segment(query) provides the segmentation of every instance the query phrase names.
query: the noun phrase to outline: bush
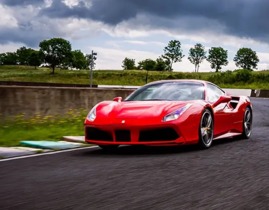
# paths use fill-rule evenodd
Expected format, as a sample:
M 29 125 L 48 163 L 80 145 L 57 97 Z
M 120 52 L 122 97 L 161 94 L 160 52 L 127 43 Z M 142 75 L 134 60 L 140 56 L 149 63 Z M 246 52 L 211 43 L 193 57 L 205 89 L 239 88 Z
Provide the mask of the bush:
M 236 82 L 235 74 L 234 73 L 230 71 L 226 71 L 226 72 L 215 73 L 211 75 L 208 77 L 208 81 L 209 81 L 216 84 L 220 85 L 221 84 L 232 84 Z
M 245 82 L 250 82 L 252 75 L 251 71 L 250 70 L 242 69 L 237 71 L 236 72 L 236 81 L 238 82 L 242 82 L 247 83 Z
M 269 83 L 269 74 L 267 73 L 257 73 L 259 74 L 255 73 L 257 74 L 252 74 L 252 80 L 254 81 L 266 83 Z

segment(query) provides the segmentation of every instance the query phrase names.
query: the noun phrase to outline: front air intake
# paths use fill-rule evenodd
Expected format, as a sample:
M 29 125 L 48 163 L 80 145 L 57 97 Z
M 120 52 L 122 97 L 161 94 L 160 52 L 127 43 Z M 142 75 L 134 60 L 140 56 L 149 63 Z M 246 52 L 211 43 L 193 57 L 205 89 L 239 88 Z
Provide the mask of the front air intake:
M 129 141 L 127 142 L 131 141 L 131 134 L 130 130 L 116 130 L 115 133 L 116 141 L 120 142 L 124 142 Z
M 148 142 L 153 141 L 170 141 L 175 140 L 180 137 L 179 136 L 173 128 L 160 128 L 158 129 L 152 129 L 144 130 L 140 131 L 139 140 L 140 141 Z
M 113 141 L 113 139 L 112 134 L 106 131 L 103 131 L 103 130 L 91 127 L 86 127 L 86 138 L 87 140 L 91 140 L 108 141 Z

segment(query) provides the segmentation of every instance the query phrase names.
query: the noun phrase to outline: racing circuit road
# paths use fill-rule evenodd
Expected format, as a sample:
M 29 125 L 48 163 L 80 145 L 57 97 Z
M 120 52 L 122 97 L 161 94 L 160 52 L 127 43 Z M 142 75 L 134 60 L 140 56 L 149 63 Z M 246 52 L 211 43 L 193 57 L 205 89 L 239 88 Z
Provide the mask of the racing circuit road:
M 269 99 L 252 99 L 254 107 L 254 123 L 253 134 L 250 140 L 243 140 L 227 139 L 215 142 L 209 150 L 200 150 L 193 146 L 181 147 L 121 147 L 117 153 L 106 153 L 97 148 L 83 149 L 74 151 L 7 161 L 0 161 L 0 209 L 84 209 L 120 209 L 124 210 L 137 209 L 249 209 L 269 209 Z

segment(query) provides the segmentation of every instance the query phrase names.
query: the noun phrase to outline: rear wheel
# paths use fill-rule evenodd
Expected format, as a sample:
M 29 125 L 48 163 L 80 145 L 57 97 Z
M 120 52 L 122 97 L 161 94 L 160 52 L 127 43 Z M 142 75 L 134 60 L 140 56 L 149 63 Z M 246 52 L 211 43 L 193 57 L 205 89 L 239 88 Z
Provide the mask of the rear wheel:
M 199 145 L 203 148 L 208 148 L 211 146 L 213 139 L 213 127 L 214 125 L 212 113 L 207 109 L 203 112 L 200 122 L 199 131 Z
M 249 139 L 251 135 L 252 129 L 252 121 L 253 117 L 251 109 L 248 107 L 247 107 L 244 114 L 243 123 L 243 131 L 240 137 L 242 139 Z
M 110 152 L 116 151 L 118 147 L 118 145 L 98 145 L 102 150 Z

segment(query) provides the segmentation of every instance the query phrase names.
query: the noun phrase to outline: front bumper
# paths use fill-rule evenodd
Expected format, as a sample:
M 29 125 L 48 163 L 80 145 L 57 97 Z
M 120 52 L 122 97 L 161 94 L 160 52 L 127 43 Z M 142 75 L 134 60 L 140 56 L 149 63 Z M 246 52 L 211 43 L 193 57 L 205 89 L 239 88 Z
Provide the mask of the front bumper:
M 92 125 L 85 125 L 85 142 L 100 145 L 167 145 L 184 144 L 185 140 L 182 135 L 181 135 L 177 125 L 173 124 L 161 124 L 163 125 L 147 126 L 129 126 L 99 125 L 100 126 Z

